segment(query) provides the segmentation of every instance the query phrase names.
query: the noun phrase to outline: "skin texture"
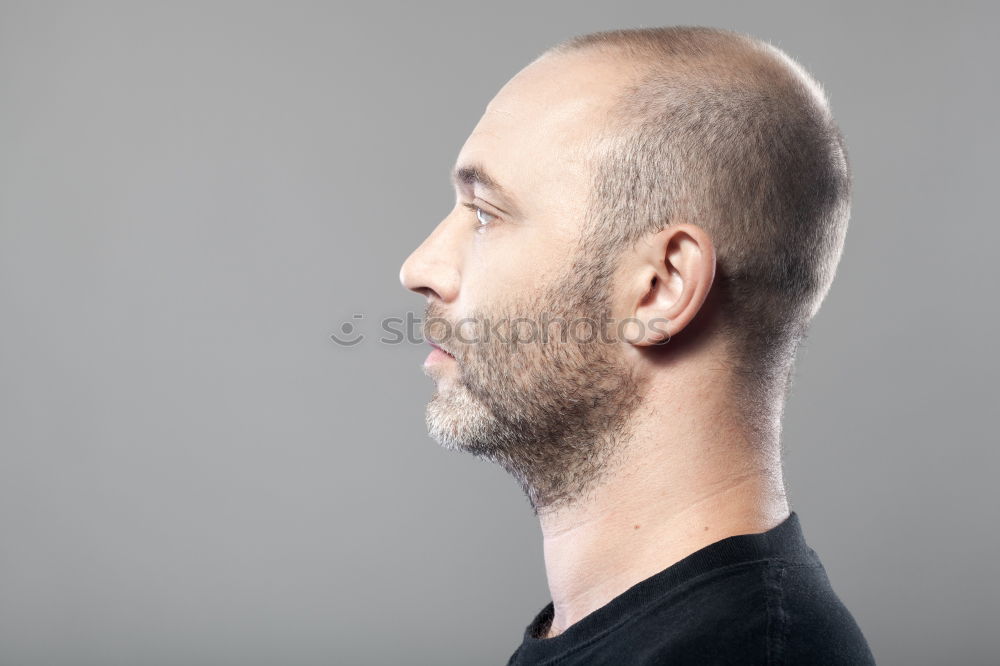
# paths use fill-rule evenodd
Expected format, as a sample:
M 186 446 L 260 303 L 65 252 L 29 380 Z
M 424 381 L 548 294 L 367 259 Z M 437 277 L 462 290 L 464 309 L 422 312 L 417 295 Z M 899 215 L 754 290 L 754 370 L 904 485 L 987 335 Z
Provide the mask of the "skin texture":
M 620 444 L 628 418 L 641 401 L 641 389 L 616 345 L 589 340 L 591 329 L 581 329 L 581 335 L 562 337 L 556 325 L 551 327 L 549 344 L 529 338 L 527 323 L 543 312 L 566 321 L 595 322 L 610 317 L 609 300 L 602 284 L 600 268 L 577 263 L 557 284 L 521 298 L 514 308 L 476 309 L 475 321 L 502 323 L 489 329 L 493 336 L 465 345 L 455 336 L 440 341 L 456 359 L 458 379 L 438 389 L 428 407 L 428 424 L 431 435 L 446 447 L 463 450 L 501 465 L 519 482 L 536 512 L 575 501 L 596 485 L 611 466 L 613 455 L 624 448 Z M 438 303 L 429 303 L 425 320 L 447 319 Z M 525 343 L 514 346 L 509 341 L 514 333 Z M 469 324 L 462 329 L 467 340 L 473 330 Z M 437 375 L 436 367 L 428 369 L 430 375 Z
M 455 207 L 403 264 L 400 276 L 404 286 L 426 297 L 428 314 L 452 322 L 474 316 L 538 316 L 538 311 L 639 320 L 643 335 L 607 343 L 525 344 L 516 352 L 497 344 L 464 344 L 454 339 L 439 339 L 452 355 L 425 367 L 438 389 L 427 411 L 431 433 L 445 446 L 469 451 L 503 465 L 521 483 L 541 523 L 548 583 L 556 614 L 547 635 L 556 635 L 634 585 L 705 546 L 726 537 L 769 530 L 789 515 L 778 449 L 756 440 L 725 388 L 730 381 L 727 343 L 713 328 L 715 252 L 710 236 L 700 227 L 681 221 L 648 236 L 613 257 L 591 257 L 579 242 L 593 173 L 582 148 L 604 124 L 615 92 L 635 74 L 633 67 L 604 55 L 582 52 L 540 58 L 521 71 L 498 92 L 460 151 L 455 165 L 481 164 L 505 187 L 507 199 L 479 185 L 457 185 Z M 466 204 L 474 203 L 486 212 L 478 216 Z

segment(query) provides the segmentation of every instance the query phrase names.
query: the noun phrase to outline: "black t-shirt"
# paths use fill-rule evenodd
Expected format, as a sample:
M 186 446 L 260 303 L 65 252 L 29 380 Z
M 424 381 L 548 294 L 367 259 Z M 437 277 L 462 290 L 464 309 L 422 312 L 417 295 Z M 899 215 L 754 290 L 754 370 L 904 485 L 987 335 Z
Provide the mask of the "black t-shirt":
M 553 638 L 537 638 L 547 630 L 554 610 L 550 601 L 525 630 L 522 644 L 509 659 L 508 666 L 603 665 L 714 666 L 719 665 L 762 666 L 822 664 L 826 666 L 862 666 L 875 664 L 869 646 L 854 619 L 833 590 L 817 554 L 805 543 L 797 513 L 793 511 L 782 523 L 763 533 L 731 536 L 700 549 L 657 574 L 643 580 Z

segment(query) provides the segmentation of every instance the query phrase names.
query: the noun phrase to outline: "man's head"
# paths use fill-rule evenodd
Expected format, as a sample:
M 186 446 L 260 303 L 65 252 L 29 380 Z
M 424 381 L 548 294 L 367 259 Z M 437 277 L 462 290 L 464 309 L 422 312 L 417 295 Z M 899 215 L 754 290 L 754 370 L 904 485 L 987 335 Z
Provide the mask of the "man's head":
M 501 88 L 461 150 L 455 166 L 456 206 L 402 267 L 402 283 L 428 297 L 428 314 L 452 325 L 448 331 L 426 331 L 453 355 L 433 354 L 427 369 L 439 386 L 427 412 L 430 432 L 446 446 L 466 449 L 502 464 L 522 483 L 536 510 L 580 497 L 613 467 L 634 416 L 683 357 L 688 366 L 727 369 L 725 380 L 734 406 L 763 447 L 775 443 L 795 350 L 828 288 L 842 248 L 849 205 L 849 176 L 842 141 L 819 86 L 781 52 L 741 34 L 705 28 L 663 28 L 596 33 L 572 39 L 546 52 Z M 588 338 L 583 321 L 599 322 L 603 338 Z M 565 322 L 548 329 L 544 321 Z

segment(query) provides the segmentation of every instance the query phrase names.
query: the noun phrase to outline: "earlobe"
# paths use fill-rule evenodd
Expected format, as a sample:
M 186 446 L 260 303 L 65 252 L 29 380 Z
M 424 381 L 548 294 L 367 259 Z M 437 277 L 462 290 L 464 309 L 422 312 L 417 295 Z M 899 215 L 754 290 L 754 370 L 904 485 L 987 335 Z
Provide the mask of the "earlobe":
M 688 325 L 703 306 L 714 281 L 716 262 L 714 245 L 708 234 L 698 226 L 682 222 L 662 230 L 653 236 L 647 245 L 641 264 L 647 275 L 652 274 L 647 290 L 637 304 L 635 316 L 643 326 L 642 334 L 630 342 L 638 346 L 651 346 L 664 345 Z

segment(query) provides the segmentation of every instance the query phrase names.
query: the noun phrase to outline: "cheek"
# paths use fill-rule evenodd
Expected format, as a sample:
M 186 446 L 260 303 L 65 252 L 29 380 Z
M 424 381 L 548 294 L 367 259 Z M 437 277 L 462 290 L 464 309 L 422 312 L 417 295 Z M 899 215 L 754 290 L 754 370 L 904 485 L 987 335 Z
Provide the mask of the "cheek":
M 534 293 L 555 278 L 565 266 L 567 251 L 564 244 L 527 228 L 510 225 L 506 228 L 499 227 L 477 234 L 470 248 L 463 266 L 460 298 L 462 310 L 469 311 L 479 308 L 489 308 L 491 304 L 522 300 L 526 294 Z

